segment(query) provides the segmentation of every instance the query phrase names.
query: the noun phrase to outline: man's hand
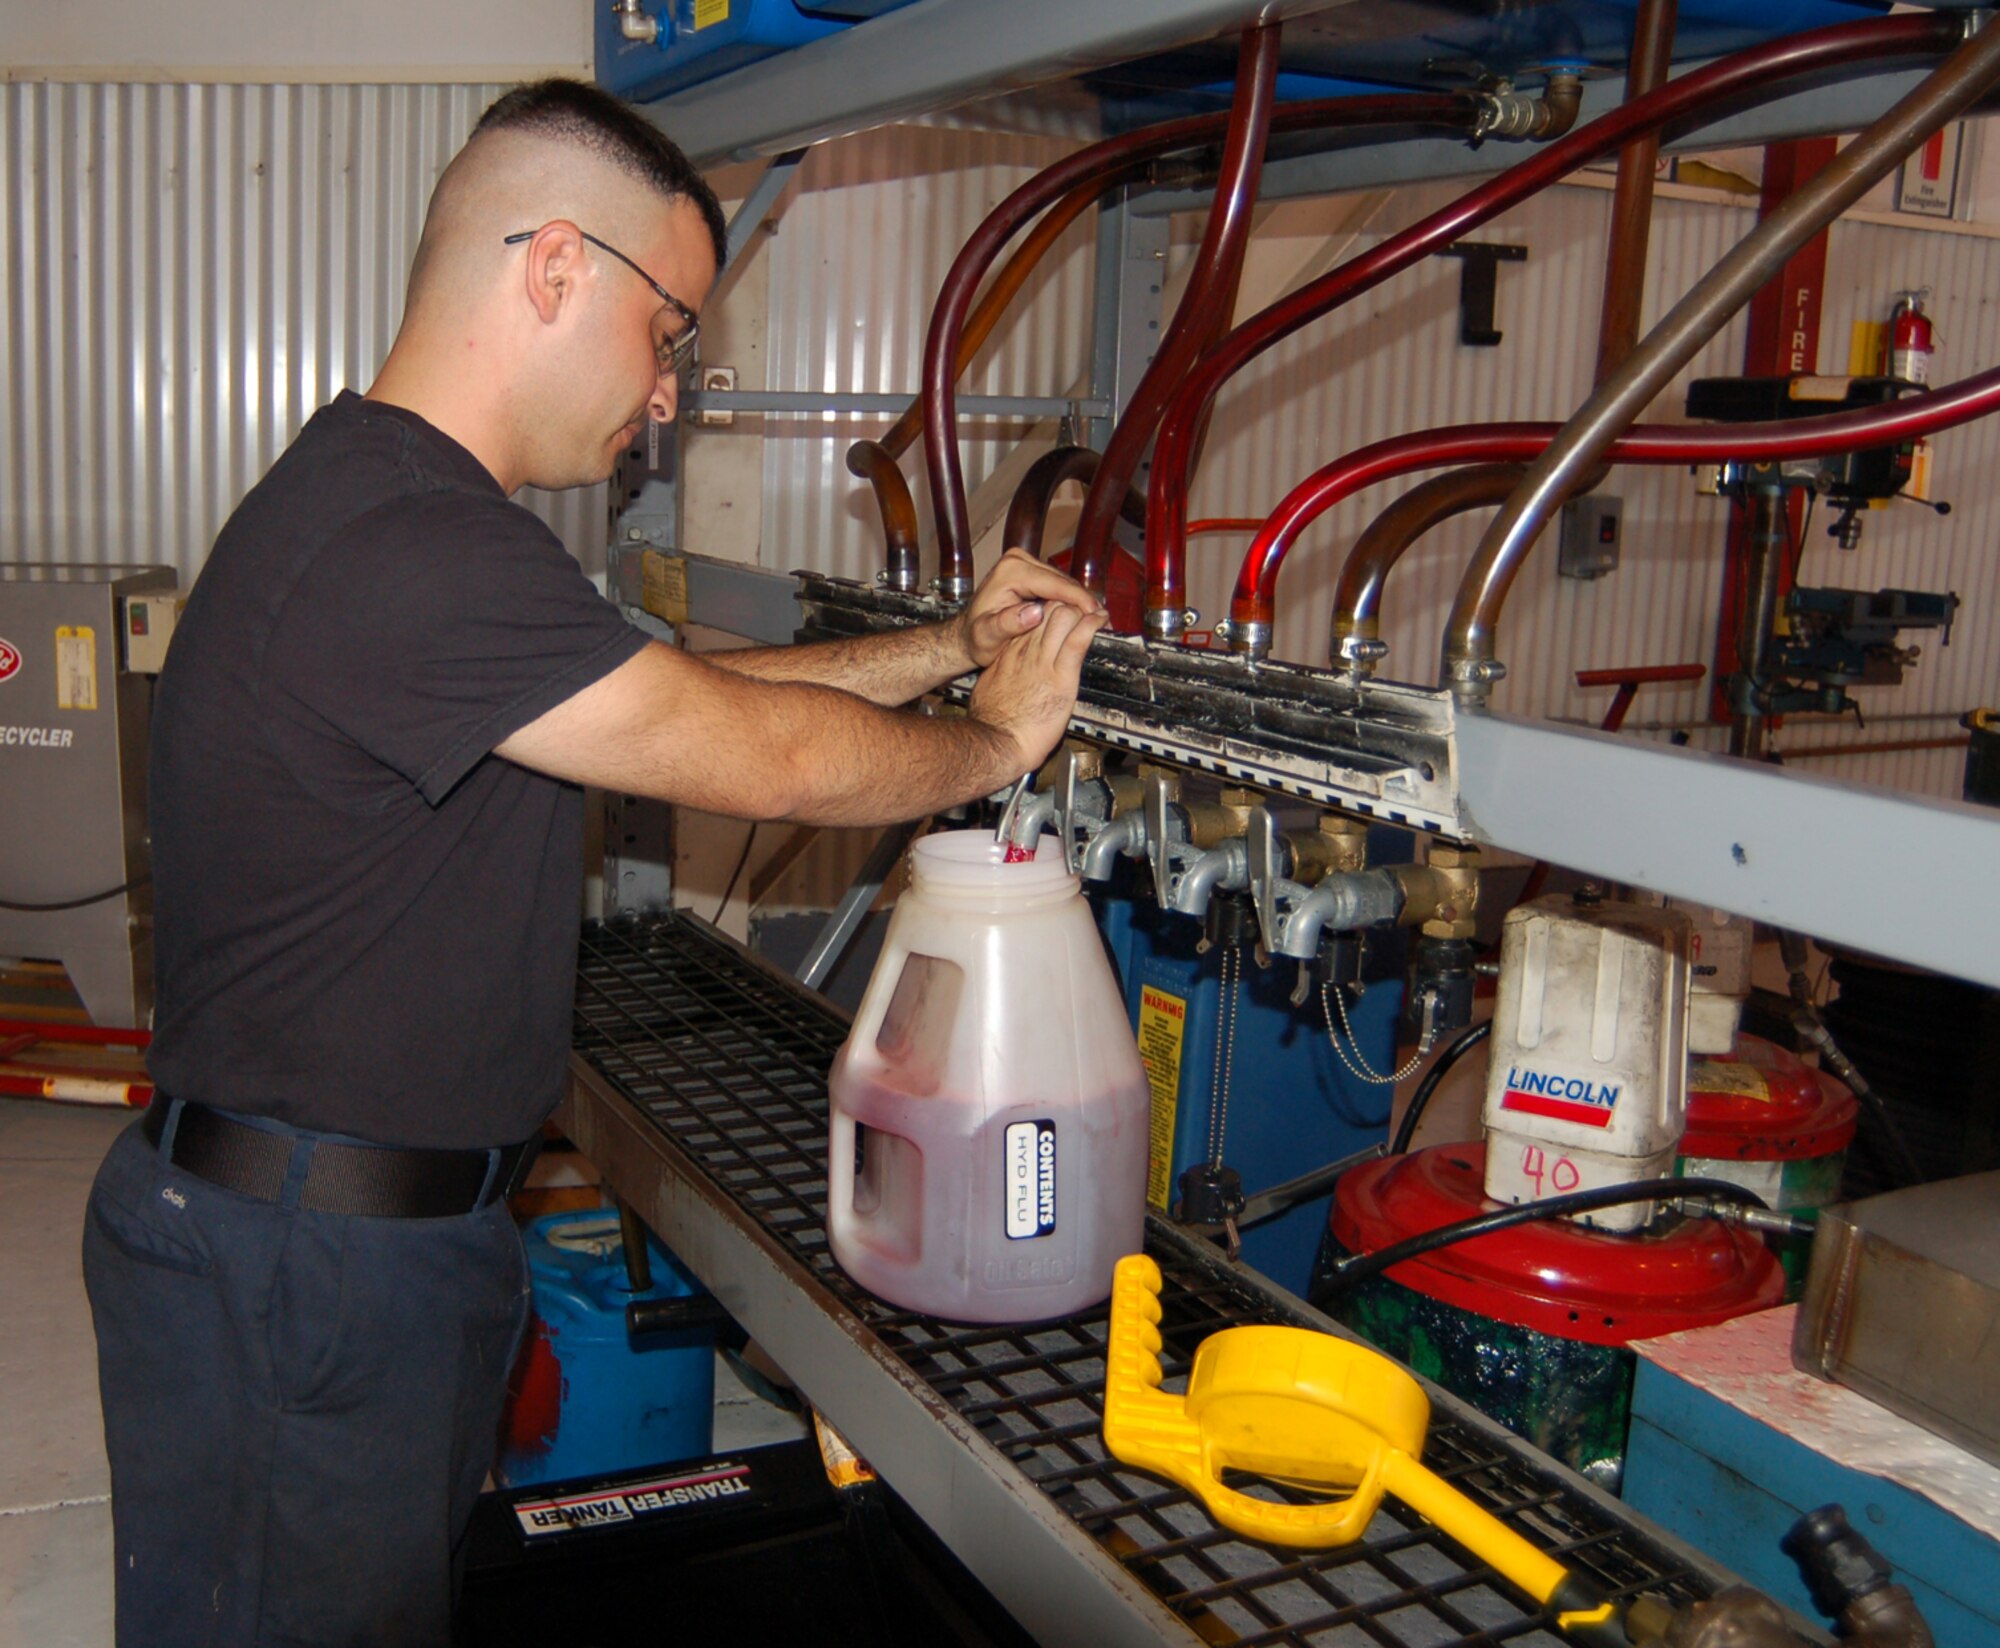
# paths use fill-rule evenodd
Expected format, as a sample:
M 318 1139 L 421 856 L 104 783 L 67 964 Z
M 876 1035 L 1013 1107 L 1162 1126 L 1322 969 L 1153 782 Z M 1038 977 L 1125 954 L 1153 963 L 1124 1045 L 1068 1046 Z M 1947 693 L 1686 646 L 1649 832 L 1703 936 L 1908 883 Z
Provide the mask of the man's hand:
M 1016 771 L 1037 769 L 1063 737 L 1076 699 L 1082 665 L 1092 638 L 1107 620 L 1101 608 L 1087 614 L 1077 606 L 1051 599 L 1043 615 L 1024 633 L 1003 644 L 976 684 L 969 703 L 972 717 L 1011 735 L 1020 749 Z
M 978 587 L 964 611 L 955 620 L 960 642 L 973 668 L 984 669 L 994 664 L 1009 643 L 1035 630 L 1051 607 L 1072 608 L 1079 618 L 1099 618 L 1084 637 L 1101 627 L 1103 607 L 1077 582 L 1019 549 L 1008 549 Z M 1073 700 L 1076 681 L 1073 672 L 1069 690 Z

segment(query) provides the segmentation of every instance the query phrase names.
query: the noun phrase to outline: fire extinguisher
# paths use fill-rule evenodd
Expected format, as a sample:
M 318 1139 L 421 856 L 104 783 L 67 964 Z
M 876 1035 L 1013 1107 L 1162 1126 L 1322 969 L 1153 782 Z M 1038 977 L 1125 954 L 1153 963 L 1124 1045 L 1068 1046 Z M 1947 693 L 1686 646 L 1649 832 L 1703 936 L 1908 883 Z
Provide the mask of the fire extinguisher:
M 1900 292 L 1892 307 L 1889 323 L 1889 376 L 1917 385 L 1928 385 L 1935 340 L 1932 322 L 1922 308 L 1922 302 L 1929 294 L 1929 288 Z

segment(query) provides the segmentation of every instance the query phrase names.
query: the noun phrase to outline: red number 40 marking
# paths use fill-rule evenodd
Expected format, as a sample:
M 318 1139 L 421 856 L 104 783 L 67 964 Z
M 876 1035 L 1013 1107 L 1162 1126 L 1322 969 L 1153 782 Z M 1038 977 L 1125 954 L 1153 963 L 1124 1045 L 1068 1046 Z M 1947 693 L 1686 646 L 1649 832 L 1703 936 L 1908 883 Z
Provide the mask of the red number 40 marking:
M 1524 1175 L 1535 1183 L 1537 1197 L 1550 1191 L 1560 1194 L 1576 1189 L 1581 1183 L 1581 1170 L 1566 1156 L 1558 1155 L 1551 1163 L 1540 1146 L 1529 1144 L 1524 1148 L 1521 1165 Z

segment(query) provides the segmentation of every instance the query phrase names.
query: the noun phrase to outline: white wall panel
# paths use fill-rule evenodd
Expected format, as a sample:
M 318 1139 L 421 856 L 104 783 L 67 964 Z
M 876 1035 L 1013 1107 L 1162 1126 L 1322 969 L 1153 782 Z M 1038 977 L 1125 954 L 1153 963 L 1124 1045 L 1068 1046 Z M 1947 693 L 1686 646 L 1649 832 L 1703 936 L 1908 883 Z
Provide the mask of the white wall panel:
M 571 0 L 489 0 L 476 10 L 450 5 L 412 5 L 403 0 L 345 0 L 338 6 L 271 4 L 264 0 L 99 0 L 88 8 L 12 1 L 0 15 L 10 79 L 298 82 L 486 82 L 560 73 L 589 76 L 593 57 L 591 8 Z
M 433 182 L 498 87 L 0 83 L 0 557 L 165 562 L 191 581 L 223 519 L 317 407 L 343 387 L 365 387 L 386 354 L 401 312 L 403 282 Z M 602 487 L 554 498 L 524 496 L 593 567 L 602 566 L 605 508 Z

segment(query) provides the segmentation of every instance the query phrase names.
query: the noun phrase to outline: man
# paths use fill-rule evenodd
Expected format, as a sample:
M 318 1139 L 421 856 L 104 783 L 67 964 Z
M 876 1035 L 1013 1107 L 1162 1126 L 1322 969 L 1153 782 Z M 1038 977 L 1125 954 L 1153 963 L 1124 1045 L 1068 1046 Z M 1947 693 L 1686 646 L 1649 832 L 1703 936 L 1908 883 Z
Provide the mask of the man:
M 496 102 L 437 185 L 415 261 L 402 331 L 370 393 L 324 407 L 225 525 L 191 600 L 157 696 L 152 784 L 159 1011 L 151 1066 L 161 1097 L 100 1170 L 84 1238 L 112 1473 L 121 1644 L 437 1644 L 448 1637 L 452 1558 L 490 1459 L 503 1384 L 527 1307 L 526 1268 L 501 1193 L 562 1085 L 578 921 L 583 783 L 738 815 L 854 825 L 910 817 L 989 793 L 1042 760 L 1061 735 L 1099 609 L 1076 585 L 1023 556 L 1008 556 L 954 622 L 850 643 L 694 657 L 647 640 L 616 616 L 513 491 L 600 482 L 649 418 L 666 421 L 725 242 L 716 198 L 655 129 L 591 87 L 548 81 Z M 975 666 L 984 670 L 966 719 L 930 719 L 893 708 Z

